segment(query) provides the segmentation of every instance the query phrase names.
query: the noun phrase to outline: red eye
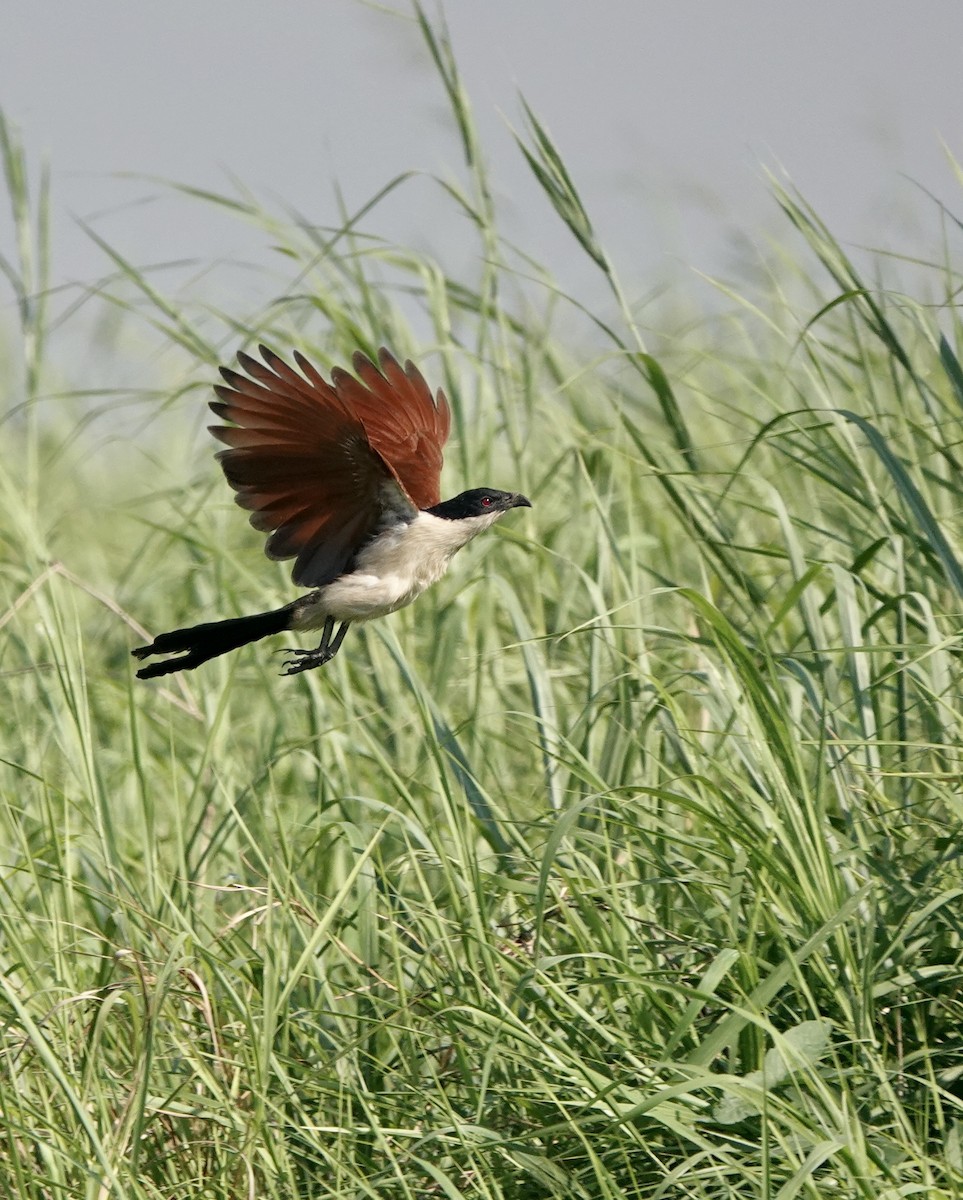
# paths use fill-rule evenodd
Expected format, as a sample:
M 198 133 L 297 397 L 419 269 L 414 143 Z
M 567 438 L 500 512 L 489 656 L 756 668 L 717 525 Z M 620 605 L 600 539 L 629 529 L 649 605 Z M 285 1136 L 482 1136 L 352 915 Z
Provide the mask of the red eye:
M 484 507 L 490 507 L 492 503 L 492 499 L 487 496 L 482 498 L 481 502 Z

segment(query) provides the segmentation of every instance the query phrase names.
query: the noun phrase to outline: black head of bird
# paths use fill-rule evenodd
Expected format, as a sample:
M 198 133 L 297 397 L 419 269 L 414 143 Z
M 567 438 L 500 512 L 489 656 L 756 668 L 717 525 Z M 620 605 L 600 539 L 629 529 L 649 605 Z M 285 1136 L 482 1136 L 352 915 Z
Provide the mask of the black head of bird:
M 409 361 L 403 368 L 386 349 L 380 349 L 378 367 L 360 351 L 353 358 L 356 376 L 335 367 L 329 384 L 302 354 L 294 352 L 300 373 L 262 345 L 263 364 L 245 353 L 237 355 L 245 374 L 223 367 L 212 410 L 231 424 L 210 426 L 212 434 L 228 447 L 217 455 L 238 504 L 251 512 L 251 525 L 268 534 L 265 550 L 270 559 L 293 559 L 293 583 L 312 590 L 281 608 L 256 615 L 206 623 L 159 635 L 151 644 L 131 651 L 140 660 L 159 653 L 180 655 L 139 669 L 137 677 L 147 679 L 189 669 L 248 643 L 279 632 L 322 630 L 316 649 L 292 649 L 283 674 L 292 675 L 325 664 L 337 653 L 350 624 L 388 614 L 409 604 L 444 574 L 454 554 L 511 508 L 531 505 L 523 494 L 478 487 L 441 502 L 440 481 L 444 446 L 450 430 L 450 409 L 441 389 L 434 398 L 419 370 Z

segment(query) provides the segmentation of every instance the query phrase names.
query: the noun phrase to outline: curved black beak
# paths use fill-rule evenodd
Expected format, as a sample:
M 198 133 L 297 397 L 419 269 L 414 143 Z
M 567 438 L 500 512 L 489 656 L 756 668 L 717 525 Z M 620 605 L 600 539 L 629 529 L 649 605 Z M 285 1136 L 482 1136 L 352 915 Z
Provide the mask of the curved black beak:
M 512 494 L 508 507 L 532 507 L 531 501 L 525 496 L 521 494 Z

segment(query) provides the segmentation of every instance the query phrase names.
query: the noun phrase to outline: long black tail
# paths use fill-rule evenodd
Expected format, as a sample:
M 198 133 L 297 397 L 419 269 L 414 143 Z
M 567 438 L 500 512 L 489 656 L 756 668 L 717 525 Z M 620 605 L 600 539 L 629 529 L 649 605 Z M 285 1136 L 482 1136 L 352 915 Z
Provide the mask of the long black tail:
M 208 660 L 265 637 L 289 629 L 292 617 L 291 605 L 280 609 L 249 616 L 202 624 L 161 634 L 149 645 L 133 649 L 132 653 L 138 660 L 157 654 L 186 652 L 180 657 L 152 664 L 137 671 L 137 677 L 143 679 L 155 678 L 183 670 L 192 670 Z

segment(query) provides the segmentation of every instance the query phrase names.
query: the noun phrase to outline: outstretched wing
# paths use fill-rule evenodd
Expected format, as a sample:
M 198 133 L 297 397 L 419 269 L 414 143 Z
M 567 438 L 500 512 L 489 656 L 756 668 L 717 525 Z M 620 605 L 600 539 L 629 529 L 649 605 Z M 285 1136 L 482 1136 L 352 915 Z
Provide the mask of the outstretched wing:
M 443 449 L 450 433 L 450 410 L 444 393 L 440 388 L 435 399 L 422 375 L 410 360 L 403 368 L 387 349 L 382 347 L 378 353 L 380 369 L 360 351 L 353 355 L 353 366 L 360 380 L 340 368 L 334 368 L 331 373 L 333 386 L 340 400 L 360 418 L 371 444 L 390 466 L 406 491 L 420 510 L 440 503 L 440 478 L 443 462 Z M 297 364 L 314 386 L 323 388 L 327 386 L 318 371 L 296 350 L 295 357 Z
M 442 393 L 436 405 L 421 375 L 409 362 L 404 371 L 385 349 L 378 354 L 384 375 L 362 354 L 354 357 L 363 384 L 343 371 L 333 371 L 330 385 L 302 355 L 295 355 L 304 377 L 262 345 L 263 364 L 243 352 L 237 358 L 247 375 L 222 367 L 227 386 L 215 386 L 219 400 L 210 404 L 215 413 L 234 424 L 210 427 L 213 435 L 229 447 L 217 455 L 226 476 L 255 528 L 271 534 L 264 549 L 271 559 L 296 558 L 291 577 L 301 586 L 322 586 L 342 573 L 357 552 L 378 530 L 397 521 L 410 521 L 418 509 L 438 503 L 443 446 L 451 419 Z

